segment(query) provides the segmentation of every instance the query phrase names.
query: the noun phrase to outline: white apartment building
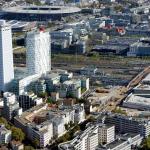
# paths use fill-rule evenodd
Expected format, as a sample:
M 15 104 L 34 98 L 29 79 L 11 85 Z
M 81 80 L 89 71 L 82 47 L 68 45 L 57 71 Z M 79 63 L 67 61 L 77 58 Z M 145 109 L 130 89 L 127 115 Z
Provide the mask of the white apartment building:
M 11 131 L 5 128 L 5 126 L 1 124 L 0 127 L 0 144 L 8 144 L 11 140 Z
M 3 101 L 4 100 L 3 115 L 4 117 L 9 120 L 13 119 L 13 117 L 17 115 L 21 115 L 22 113 L 22 108 L 19 107 L 19 103 L 16 99 L 16 98 L 15 94 L 9 92 L 5 92 L 4 95 Z
M 75 122 L 80 123 L 84 121 L 85 119 L 85 113 L 84 104 L 79 105 L 81 104 L 77 104 L 73 106 L 74 111 L 75 109 L 75 114 L 74 118 Z
M 48 114 L 49 118 L 48 119 L 52 120 L 53 126 L 53 133 L 55 138 L 58 137 L 62 136 L 66 131 L 65 126 L 65 124 L 68 124 L 72 121 L 74 124 L 74 119 L 75 111 L 73 110 L 62 109 L 61 111 L 57 111 L 49 112 L 49 116 Z
M 134 146 L 139 146 L 141 144 L 143 137 L 136 133 L 132 134 L 134 133 L 125 133 L 127 134 L 119 135 L 120 136 L 116 135 L 116 139 L 112 142 L 108 144 L 103 145 L 99 145 L 95 150 L 132 150 Z
M 64 121 L 65 120 L 61 117 L 59 117 L 55 118 L 57 117 L 53 118 L 52 123 L 53 121 L 53 130 L 54 138 L 60 137 L 61 136 L 66 132 L 65 128 L 64 124 L 65 126 Z
M 51 62 L 50 57 L 51 53 L 50 40 L 50 36 L 49 32 L 44 32 L 44 30 L 42 30 L 35 32 L 31 32 L 27 33 L 26 42 L 27 54 L 26 62 L 28 73 L 29 75 L 40 74 L 45 74 L 49 71 L 51 70 Z
M 0 91 L 8 91 L 8 90 L 10 87 L 10 82 L 14 79 L 14 75 L 13 58 L 13 54 L 12 43 L 12 39 L 11 26 L 7 24 L 6 23 L 4 20 L 0 20 Z
M 47 121 L 45 122 L 41 123 L 43 124 L 32 126 L 28 125 L 28 138 L 32 140 L 33 141 L 37 140 L 38 141 L 38 145 L 41 147 L 45 147 L 48 143 L 49 144 L 50 141 L 53 137 L 53 126 L 51 122 Z
M 79 150 L 95 150 L 95 149 L 98 145 L 98 126 L 92 126 L 88 127 L 84 132 L 82 132 L 72 140 L 65 143 L 63 143 L 58 146 L 59 150 L 72 150 L 70 149 Z
M 105 144 L 113 142 L 115 139 L 115 126 L 112 125 L 110 126 L 102 124 L 100 125 L 99 126 L 98 132 L 99 136 L 98 135 L 99 139 L 99 143 L 101 144 L 104 144 L 105 142 Z

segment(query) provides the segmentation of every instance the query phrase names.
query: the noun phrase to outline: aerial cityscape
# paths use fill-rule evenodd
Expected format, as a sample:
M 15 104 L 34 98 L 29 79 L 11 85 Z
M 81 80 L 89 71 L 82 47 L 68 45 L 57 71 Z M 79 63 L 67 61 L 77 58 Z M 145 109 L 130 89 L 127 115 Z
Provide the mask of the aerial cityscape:
M 0 0 L 0 150 L 150 150 L 150 0 Z

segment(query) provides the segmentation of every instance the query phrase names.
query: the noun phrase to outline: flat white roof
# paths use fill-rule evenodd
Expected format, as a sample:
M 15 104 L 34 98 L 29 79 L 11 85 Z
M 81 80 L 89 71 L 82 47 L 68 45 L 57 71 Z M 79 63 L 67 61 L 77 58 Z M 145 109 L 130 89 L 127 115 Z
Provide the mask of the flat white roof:
M 141 81 L 145 81 L 143 82 L 148 81 L 150 82 L 150 74 L 149 74 Z
M 124 102 L 128 103 L 129 102 L 130 103 L 137 104 L 141 105 L 139 104 L 144 105 L 150 106 L 150 98 L 146 98 L 146 97 L 139 96 L 132 94 L 130 94 L 126 99 Z
M 137 90 L 135 89 L 142 90 L 150 90 L 150 85 L 146 84 L 140 84 L 133 89 Z

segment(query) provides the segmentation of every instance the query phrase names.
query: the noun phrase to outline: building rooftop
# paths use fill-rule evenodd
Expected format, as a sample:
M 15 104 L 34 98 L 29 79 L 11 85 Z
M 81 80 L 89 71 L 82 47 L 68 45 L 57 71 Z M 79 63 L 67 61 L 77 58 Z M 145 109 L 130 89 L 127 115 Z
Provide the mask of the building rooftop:
M 150 74 L 149 74 L 141 81 L 144 82 L 148 82 L 146 81 L 150 82 Z
M 144 90 L 150 90 L 150 85 L 146 84 L 140 84 L 133 89 L 137 90 L 135 89 Z M 147 81 L 149 81 L 148 79 Z
M 74 150 L 74 146 L 79 143 L 80 143 L 82 138 L 83 138 L 87 135 L 90 136 L 96 133 L 93 132 L 99 127 L 96 125 L 91 125 L 93 126 L 89 126 L 85 131 L 81 131 L 73 140 L 63 143 L 62 143 L 58 146 L 63 150 Z
M 102 45 L 96 45 L 92 50 L 92 51 L 103 52 L 108 52 L 119 53 L 129 48 L 127 47 L 129 46 L 121 45 L 114 45 L 108 44 L 104 44 Z
M 132 94 L 130 94 L 126 99 L 124 102 L 129 102 L 129 103 L 141 105 L 150 106 L 150 98 L 146 98 L 146 97 L 139 96 Z
M 123 139 L 116 139 L 116 140 L 112 142 L 109 144 L 103 146 L 101 146 L 107 150 L 108 149 L 112 149 L 124 143 L 123 147 L 122 148 L 126 145 L 128 144 L 126 143 L 127 141 Z M 121 150 L 121 146 L 120 149 Z
M 47 74 L 46 77 L 47 78 L 51 79 L 55 78 L 60 77 L 58 73 L 49 73 L 51 74 Z
M 44 120 L 50 122 L 48 121 L 53 121 L 53 119 L 57 121 L 57 118 L 61 119 L 60 118 L 63 116 L 65 116 L 72 111 L 74 110 L 70 109 L 66 109 L 60 110 L 62 109 L 56 109 L 48 106 L 47 104 L 43 103 L 41 104 L 36 106 L 24 112 L 23 113 L 21 116 L 14 117 L 16 118 L 14 119 L 20 122 L 25 125 L 30 124 L 31 126 L 35 126 L 36 128 L 37 123 L 33 120 L 37 117 L 38 118 L 43 118 Z M 50 116 L 51 119 L 47 119 L 49 118 L 46 116 Z M 42 125 L 41 123 L 40 126 Z

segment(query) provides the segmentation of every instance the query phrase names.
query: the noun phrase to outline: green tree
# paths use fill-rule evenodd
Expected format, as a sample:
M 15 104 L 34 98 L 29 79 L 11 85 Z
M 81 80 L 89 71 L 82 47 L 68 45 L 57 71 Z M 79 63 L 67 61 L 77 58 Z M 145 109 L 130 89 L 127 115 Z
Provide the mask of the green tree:
M 126 112 L 119 108 L 115 108 L 112 112 L 122 114 L 127 115 L 127 113 Z
M 25 135 L 21 129 L 14 127 L 11 128 L 12 132 L 12 139 L 13 139 L 17 141 L 21 141 L 21 142 L 25 139 Z
M 25 145 L 24 150 L 36 150 L 31 146 L 26 146 Z
M 114 9 L 118 12 L 122 12 L 123 10 L 123 6 L 119 5 L 115 6 Z
M 54 102 L 49 96 L 47 99 L 47 103 L 51 104 L 55 104 L 55 100 Z
M 86 103 L 86 100 L 82 98 L 78 100 L 78 103 Z
M 10 126 L 6 119 L 2 117 L 0 117 L 0 124 L 4 124 L 7 129 L 10 129 Z
M 37 139 L 36 138 L 33 142 L 34 146 L 37 148 L 39 145 L 39 140 Z
M 81 93 L 84 93 L 86 90 L 86 88 L 81 88 Z
M 68 130 L 69 129 L 69 125 L 67 124 L 65 124 L 65 129 Z
M 42 93 L 44 92 L 42 92 L 38 94 L 38 97 L 45 98 L 47 98 L 48 95 L 47 92 Z
M 80 130 L 80 127 L 77 123 L 73 129 L 74 134 L 75 132 Z
M 89 122 L 94 122 L 96 119 L 92 116 L 91 115 L 88 119 Z
M 150 150 L 150 136 L 148 137 L 147 138 L 143 140 L 142 145 L 142 150 Z
M 71 126 L 69 127 L 73 127 L 74 125 L 73 121 L 70 121 L 69 125 Z

